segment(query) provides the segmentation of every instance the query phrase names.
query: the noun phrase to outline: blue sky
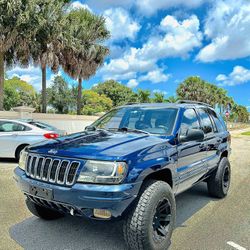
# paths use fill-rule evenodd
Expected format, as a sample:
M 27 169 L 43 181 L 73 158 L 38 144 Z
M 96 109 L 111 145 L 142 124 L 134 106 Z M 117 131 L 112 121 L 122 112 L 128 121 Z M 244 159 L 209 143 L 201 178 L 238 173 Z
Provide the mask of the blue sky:
M 114 79 L 134 89 L 141 88 L 149 89 L 153 92 L 162 91 L 167 96 L 174 95 L 179 83 L 189 76 L 195 75 L 226 89 L 230 95 L 239 103 L 248 107 L 250 112 L 250 0 L 240 0 L 157 0 L 83 0 L 72 2 L 70 8 L 86 8 L 95 13 L 103 15 L 106 19 L 106 24 L 112 35 L 107 44 L 110 48 L 111 52 L 104 65 L 90 80 L 84 83 L 84 88 L 89 88 L 99 82 L 110 79 Z M 41 85 L 41 69 L 31 66 L 25 70 L 17 66 L 7 72 L 9 77 L 16 75 L 31 83 L 39 90 Z M 59 74 L 66 78 L 71 85 L 75 82 L 60 70 Z M 53 80 L 54 76 L 49 70 L 47 78 L 49 85 Z

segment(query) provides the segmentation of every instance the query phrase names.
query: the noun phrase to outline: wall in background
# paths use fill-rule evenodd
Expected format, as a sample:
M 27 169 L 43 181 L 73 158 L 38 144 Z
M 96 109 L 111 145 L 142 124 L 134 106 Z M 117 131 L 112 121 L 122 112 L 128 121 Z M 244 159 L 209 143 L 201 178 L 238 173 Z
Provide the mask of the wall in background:
M 84 130 L 84 128 L 92 123 L 98 118 L 100 117 L 96 116 L 86 116 L 80 115 L 82 116 L 71 115 L 53 114 L 49 114 L 33 113 L 31 114 L 27 114 L 27 118 L 29 119 L 31 118 L 35 120 L 41 121 L 56 127 L 59 129 L 65 130 L 67 133 L 71 133 L 78 132 Z M 10 111 L 0 111 L 0 118 L 9 119 L 18 119 L 25 118 L 20 112 Z

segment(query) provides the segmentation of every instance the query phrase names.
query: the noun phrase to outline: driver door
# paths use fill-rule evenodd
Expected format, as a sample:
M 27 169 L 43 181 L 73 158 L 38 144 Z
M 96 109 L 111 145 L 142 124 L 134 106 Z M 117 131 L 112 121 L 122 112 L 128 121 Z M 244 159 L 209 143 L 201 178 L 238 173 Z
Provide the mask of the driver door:
M 179 183 L 177 192 L 179 193 L 189 188 L 201 178 L 205 173 L 206 175 L 207 170 L 205 162 L 206 156 L 206 147 L 204 141 L 200 142 L 201 141 L 187 141 L 185 142 L 179 142 L 177 146 L 178 156 L 177 170 L 178 179 L 178 183 Z M 195 110 L 191 108 L 184 110 L 180 131 L 180 135 L 185 135 L 188 129 L 201 129 L 201 127 Z

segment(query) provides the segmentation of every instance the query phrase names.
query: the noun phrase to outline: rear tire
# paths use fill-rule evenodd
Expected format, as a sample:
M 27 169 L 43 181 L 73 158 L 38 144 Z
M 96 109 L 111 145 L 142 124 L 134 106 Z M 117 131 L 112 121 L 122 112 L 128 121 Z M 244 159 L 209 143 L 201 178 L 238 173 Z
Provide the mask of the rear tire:
M 18 162 L 19 161 L 21 152 L 26 146 L 29 146 L 27 145 L 23 145 L 19 146 L 16 150 L 15 154 L 15 158 Z
M 223 198 L 226 196 L 227 196 L 229 190 L 231 178 L 231 169 L 230 164 L 228 160 L 228 158 L 224 157 L 221 160 L 217 169 L 211 176 L 207 181 L 207 185 L 209 194 L 214 197 L 219 198 Z
M 36 204 L 29 199 L 27 197 L 26 202 L 27 207 L 32 214 L 42 219 L 47 220 L 54 220 L 63 217 L 64 215 L 58 212 L 42 206 L 40 206 Z
M 129 249 L 140 250 L 166 250 L 170 245 L 171 241 L 170 241 L 175 224 L 176 216 L 176 207 L 174 195 L 172 191 L 170 186 L 165 182 L 161 181 L 150 181 L 142 188 L 141 195 L 138 199 L 137 203 L 134 208 L 130 211 L 125 220 L 123 228 L 125 241 Z

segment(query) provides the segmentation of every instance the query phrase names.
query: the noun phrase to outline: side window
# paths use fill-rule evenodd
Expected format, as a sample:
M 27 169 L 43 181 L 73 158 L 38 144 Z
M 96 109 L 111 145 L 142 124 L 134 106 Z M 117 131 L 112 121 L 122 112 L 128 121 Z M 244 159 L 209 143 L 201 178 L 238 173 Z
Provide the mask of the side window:
M 213 132 L 213 125 L 210 117 L 206 110 L 202 109 L 198 109 L 198 111 L 200 115 L 202 126 L 202 128 L 205 134 L 207 134 Z
M 218 116 L 215 112 L 215 111 L 208 109 L 208 111 L 213 120 L 215 124 L 216 128 L 217 131 L 215 132 L 222 132 L 226 129 L 225 128 L 222 123 Z
M 16 123 L 12 122 L 1 122 L 0 125 L 0 132 L 14 132 L 30 130 L 27 127 L 21 124 Z
M 183 114 L 181 126 L 181 129 L 180 134 L 182 135 L 186 135 L 187 130 L 190 128 L 195 129 L 199 129 L 200 127 L 200 126 L 196 112 L 195 113 L 194 109 L 186 109 Z

